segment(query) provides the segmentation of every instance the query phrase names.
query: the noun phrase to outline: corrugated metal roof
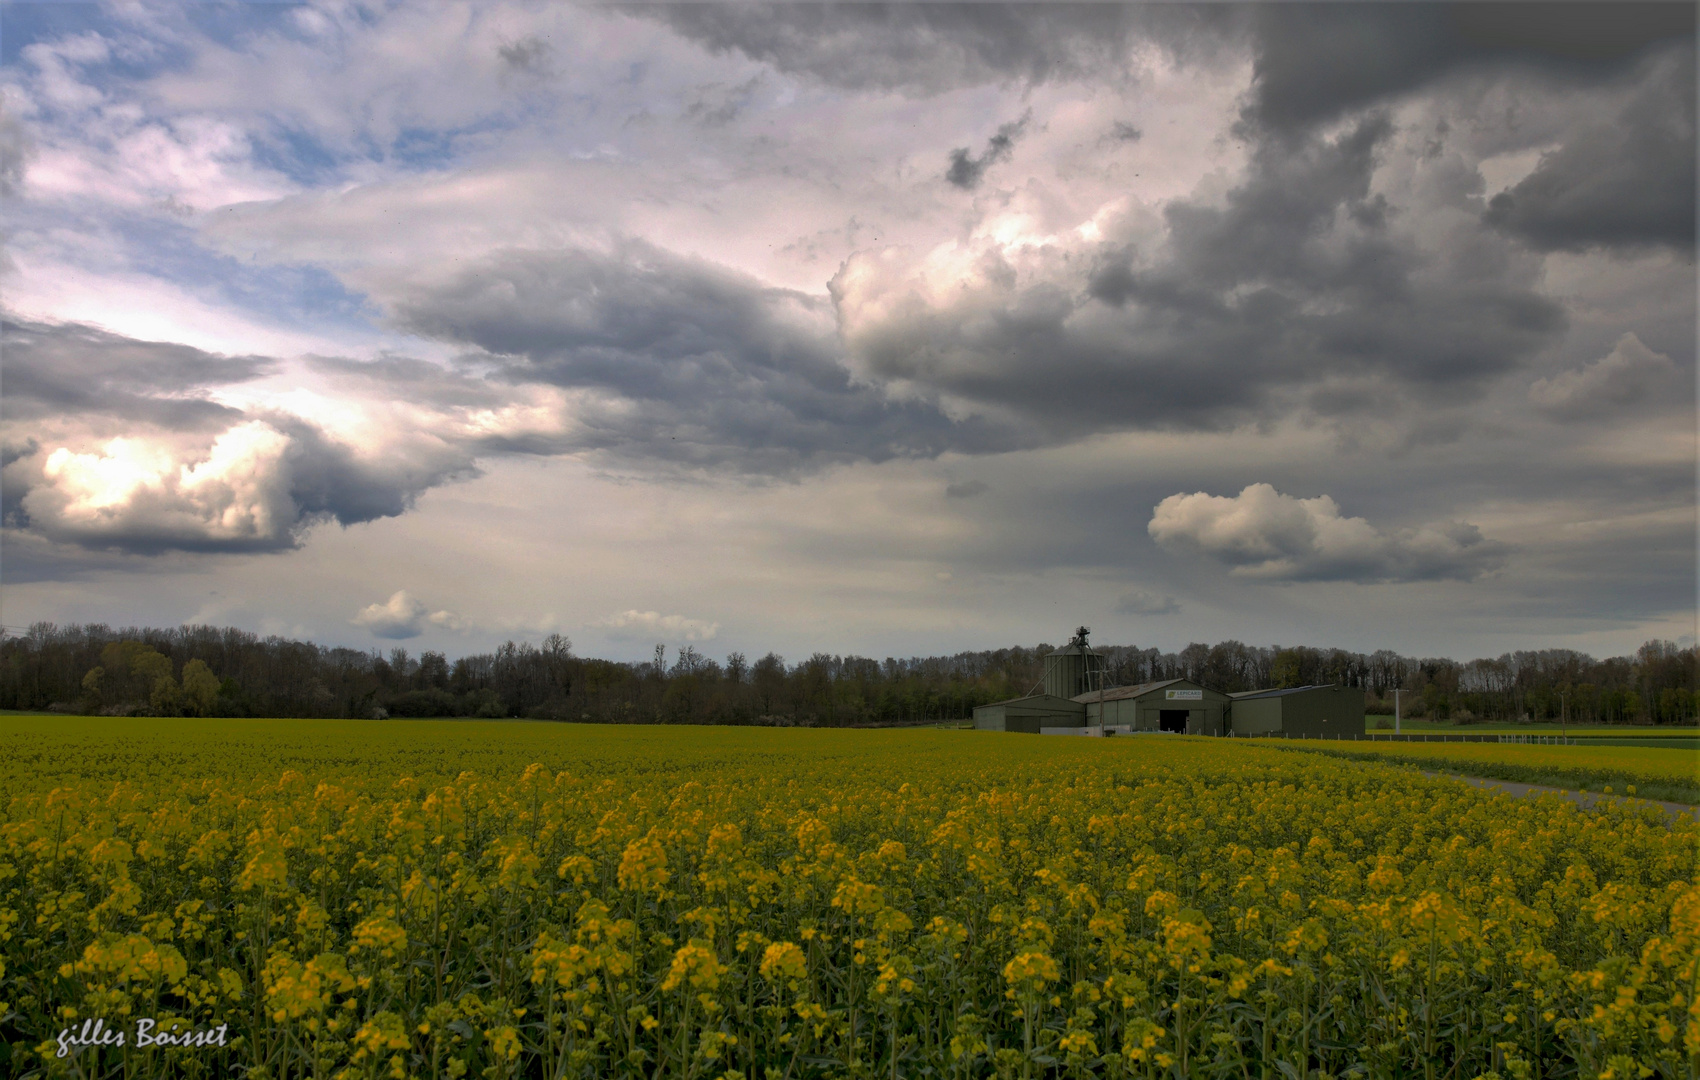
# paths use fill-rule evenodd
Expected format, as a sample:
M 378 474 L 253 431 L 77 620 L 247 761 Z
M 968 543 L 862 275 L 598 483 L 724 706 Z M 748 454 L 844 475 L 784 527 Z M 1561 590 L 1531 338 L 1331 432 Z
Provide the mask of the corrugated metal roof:
M 1059 697 L 1054 695 L 1042 693 L 990 703 L 976 708 L 986 708 L 997 706 L 1032 704 L 1036 705 L 1041 703 L 1052 702 L 1071 704 L 1079 700 Z
M 1075 696 L 1072 701 L 1087 703 L 1121 700 L 1138 697 L 1174 684 L 1189 681 L 1182 679 L 1171 679 L 1140 684 L 1135 686 L 1110 688 Z
M 1241 699 L 1275 697 L 1316 690 L 1337 690 L 1342 688 L 1331 684 L 1318 684 L 1300 687 L 1272 689 L 1239 692 L 1230 694 L 1230 698 Z

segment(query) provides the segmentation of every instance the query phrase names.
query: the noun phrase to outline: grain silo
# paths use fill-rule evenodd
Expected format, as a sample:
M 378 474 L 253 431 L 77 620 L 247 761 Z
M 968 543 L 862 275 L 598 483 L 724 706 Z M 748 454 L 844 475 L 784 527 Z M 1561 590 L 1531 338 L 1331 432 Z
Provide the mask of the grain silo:
M 1090 648 L 1087 642 L 1089 628 L 1081 626 L 1069 644 L 1046 655 L 1043 686 L 1045 693 L 1054 697 L 1071 699 L 1085 693 L 1102 689 L 1104 685 L 1105 667 L 1103 657 Z

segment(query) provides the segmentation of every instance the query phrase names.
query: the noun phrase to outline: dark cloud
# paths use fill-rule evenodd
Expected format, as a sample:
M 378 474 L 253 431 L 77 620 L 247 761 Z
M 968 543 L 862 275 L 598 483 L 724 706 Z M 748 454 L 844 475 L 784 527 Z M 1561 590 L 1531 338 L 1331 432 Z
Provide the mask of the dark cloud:
M 585 392 L 575 402 L 575 426 L 549 448 L 557 452 L 594 448 L 622 458 L 717 467 L 752 473 L 786 474 L 840 461 L 935 455 L 947 449 L 980 450 L 1011 446 L 1010 435 L 982 421 L 953 422 L 931 404 L 889 401 L 879 390 L 852 382 L 826 313 L 813 298 L 761 284 L 718 267 L 631 240 L 606 253 L 586 249 L 499 253 L 445 282 L 397 298 L 392 305 L 397 322 L 408 331 L 486 351 L 498 365 L 492 377 L 515 383 L 541 383 Z
M 814 4 L 750 4 L 628 6 L 621 9 L 663 20 L 680 33 L 717 52 L 736 51 L 777 68 L 850 89 L 890 89 L 926 93 L 963 85 L 1014 80 L 1033 83 L 1093 76 L 1121 77 L 1129 70 L 1129 51 L 1138 41 L 1153 41 L 1181 56 L 1212 53 L 1244 16 L 1229 5 L 932 3 Z
M 698 88 L 686 100 L 685 114 L 691 119 L 707 127 L 719 127 L 731 123 L 746 107 L 764 80 L 764 76 L 758 75 L 736 86 L 712 85 Z
M 1615 77 L 1656 47 L 1694 39 L 1695 13 L 1693 4 L 1654 2 L 1508 2 L 1424 3 L 1298 3 L 1255 6 L 1255 84 L 1247 118 L 1272 129 L 1290 131 L 1331 120 L 1351 111 L 1412 90 L 1458 70 L 1516 67 L 1539 70 L 1552 77 L 1592 82 Z
M 228 357 L 177 344 L 134 340 L 87 325 L 0 320 L 0 342 L 6 357 L 4 397 L 0 404 L 0 415 L 9 421 L 74 414 L 100 413 L 177 430 L 202 430 L 238 419 L 240 414 L 203 396 L 209 388 L 247 381 L 268 373 L 272 362 L 256 356 Z
M 948 498 L 959 499 L 971 498 L 984 493 L 989 490 L 989 485 L 979 479 L 949 483 L 944 491 Z
M 508 70 L 518 72 L 536 72 L 546 65 L 550 49 L 547 43 L 533 35 L 528 35 L 518 40 L 498 46 L 498 56 Z
M 946 181 L 963 190 L 970 190 L 978 186 L 988 168 L 995 163 L 1008 160 L 1012 155 L 1015 142 L 1024 132 L 1031 118 L 1030 111 L 1017 120 L 1003 124 L 989 140 L 985 149 L 978 158 L 972 158 L 967 147 L 954 149 L 949 156 L 950 166 L 945 175 Z
M 876 258 L 853 258 L 832 283 L 851 353 L 872 376 L 918 386 L 1024 418 L 1050 440 L 1067 440 L 1089 431 L 1165 428 L 1219 428 L 1258 419 L 1292 404 L 1282 393 L 1344 379 L 1376 379 L 1422 397 L 1456 400 L 1478 390 L 1551 343 L 1566 324 L 1562 308 L 1538 293 L 1532 274 L 1511 267 L 1502 242 L 1474 234 L 1453 234 L 1429 251 L 1387 226 L 1392 209 L 1370 193 L 1370 180 L 1390 124 L 1374 114 L 1334 139 L 1273 140 L 1256 145 L 1247 180 L 1218 201 L 1169 205 L 1167 244 L 1159 257 L 1141 263 L 1131 245 L 1112 242 L 1057 257 L 1043 269 L 1015 270 L 995 248 L 981 255 L 970 282 L 926 302 Z
M 24 176 L 26 163 L 33 149 L 32 141 L 19 119 L 10 111 L 0 104 L 0 197 L 11 197 L 17 194 Z
M 1567 137 L 1560 148 L 1544 156 L 1535 170 L 1510 190 L 1491 197 L 1485 222 L 1518 236 L 1539 250 L 1581 250 L 1591 247 L 1632 248 L 1656 245 L 1691 252 L 1695 244 L 1696 216 L 1695 69 L 1692 49 L 1662 58 L 1640 82 L 1633 97 L 1617 116 L 1578 128 Z

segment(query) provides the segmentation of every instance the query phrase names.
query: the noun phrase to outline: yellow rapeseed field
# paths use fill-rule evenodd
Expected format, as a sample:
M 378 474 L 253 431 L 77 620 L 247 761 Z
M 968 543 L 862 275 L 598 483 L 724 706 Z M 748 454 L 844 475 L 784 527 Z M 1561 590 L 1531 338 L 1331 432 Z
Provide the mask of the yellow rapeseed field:
M 0 736 L 0 1071 L 15 1077 L 745 1077 L 1218 1077 L 1631 1078 L 1700 1076 L 1698 827 L 1625 804 L 1590 812 L 1557 798 L 1515 799 L 1398 769 L 1240 742 L 1162 736 L 1091 740 L 980 733 L 592 727 L 512 723 L 2 719 Z M 136 1045 L 141 1022 L 179 1032 L 184 1045 Z

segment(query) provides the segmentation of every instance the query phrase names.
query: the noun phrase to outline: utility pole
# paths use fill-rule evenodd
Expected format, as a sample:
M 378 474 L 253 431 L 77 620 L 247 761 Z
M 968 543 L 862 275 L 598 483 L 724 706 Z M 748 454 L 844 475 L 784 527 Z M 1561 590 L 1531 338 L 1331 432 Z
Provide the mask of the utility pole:
M 1399 696 L 1401 691 L 1399 688 L 1394 688 L 1395 700 L 1395 734 L 1401 734 L 1401 719 L 1400 700 Z
M 1566 699 L 1565 692 L 1561 690 L 1561 730 L 1566 744 L 1568 742 L 1567 731 L 1567 722 Z

